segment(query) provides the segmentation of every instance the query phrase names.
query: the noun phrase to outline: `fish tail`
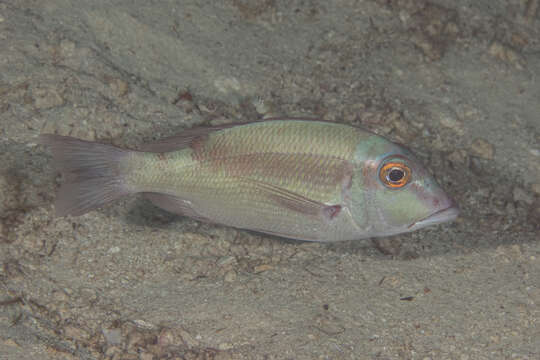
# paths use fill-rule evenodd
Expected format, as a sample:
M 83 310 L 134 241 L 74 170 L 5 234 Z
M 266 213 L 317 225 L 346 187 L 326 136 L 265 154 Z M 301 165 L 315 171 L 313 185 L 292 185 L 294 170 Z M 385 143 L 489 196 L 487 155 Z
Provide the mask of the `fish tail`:
M 65 179 L 59 190 L 55 203 L 55 210 L 56 216 L 64 216 L 69 215 L 78 216 L 90 211 L 116 199 L 134 192 L 124 181 L 127 170 L 125 163 L 132 151 L 123 149 L 110 145 L 86 141 L 70 137 L 47 134 L 39 136 L 39 143 L 48 146 L 51 150 L 55 166 L 64 174 Z

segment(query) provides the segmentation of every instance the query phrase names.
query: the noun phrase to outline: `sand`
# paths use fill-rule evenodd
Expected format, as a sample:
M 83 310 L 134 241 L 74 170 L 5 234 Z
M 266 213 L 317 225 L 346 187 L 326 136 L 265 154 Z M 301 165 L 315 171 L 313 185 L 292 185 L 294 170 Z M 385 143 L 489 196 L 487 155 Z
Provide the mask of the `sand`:
M 427 1 L 419 0 L 300 1 L 258 0 L 195 1 L 0 0 L 0 359 L 540 359 L 540 5 L 538 0 Z M 138 197 L 127 198 L 78 218 L 54 218 L 53 202 L 60 179 L 52 167 L 50 154 L 35 142 L 39 133 L 56 133 L 132 147 L 192 126 L 248 121 L 271 116 L 308 116 L 362 126 L 412 148 L 463 210 L 456 222 L 386 239 L 323 244 L 294 241 L 198 222 L 164 212 Z

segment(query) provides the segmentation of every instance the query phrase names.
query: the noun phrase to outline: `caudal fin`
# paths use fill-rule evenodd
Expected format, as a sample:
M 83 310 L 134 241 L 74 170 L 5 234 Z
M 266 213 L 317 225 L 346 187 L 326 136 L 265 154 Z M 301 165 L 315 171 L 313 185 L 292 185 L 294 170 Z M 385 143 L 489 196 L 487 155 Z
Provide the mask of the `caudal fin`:
M 65 179 L 58 192 L 55 204 L 56 217 L 70 215 L 76 216 L 81 215 L 132 192 L 125 184 L 124 180 L 125 172 L 125 163 L 131 151 L 110 145 L 102 144 L 59 135 L 46 134 L 39 137 L 39 142 L 49 147 L 53 155 L 54 164 L 64 175 Z

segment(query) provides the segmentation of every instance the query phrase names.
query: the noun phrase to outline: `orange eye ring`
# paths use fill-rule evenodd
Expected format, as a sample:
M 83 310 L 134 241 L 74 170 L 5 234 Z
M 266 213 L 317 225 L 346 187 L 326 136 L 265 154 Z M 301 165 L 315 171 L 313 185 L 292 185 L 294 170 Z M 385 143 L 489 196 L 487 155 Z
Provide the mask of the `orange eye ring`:
M 396 189 L 401 188 L 406 185 L 410 181 L 411 175 L 411 169 L 407 166 L 402 163 L 390 162 L 383 165 L 380 170 L 379 175 L 380 179 L 384 185 L 390 188 Z

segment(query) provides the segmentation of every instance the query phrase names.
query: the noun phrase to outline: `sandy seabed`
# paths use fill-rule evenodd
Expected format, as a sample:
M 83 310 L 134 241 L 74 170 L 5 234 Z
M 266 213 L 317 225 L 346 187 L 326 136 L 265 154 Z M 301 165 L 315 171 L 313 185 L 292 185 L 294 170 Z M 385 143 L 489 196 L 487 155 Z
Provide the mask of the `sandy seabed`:
M 381 0 L 301 1 L 259 0 L 194 1 L 0 0 L 0 359 L 540 359 L 540 5 L 538 0 Z M 324 244 L 293 241 L 202 223 L 165 213 L 138 197 L 130 197 L 78 218 L 53 218 L 54 194 L 60 180 L 52 168 L 49 153 L 34 140 L 41 133 L 55 133 L 131 147 L 200 124 L 219 124 L 287 115 L 312 116 L 332 121 L 360 125 L 408 146 L 420 157 L 462 209 L 457 222 L 387 239 Z

